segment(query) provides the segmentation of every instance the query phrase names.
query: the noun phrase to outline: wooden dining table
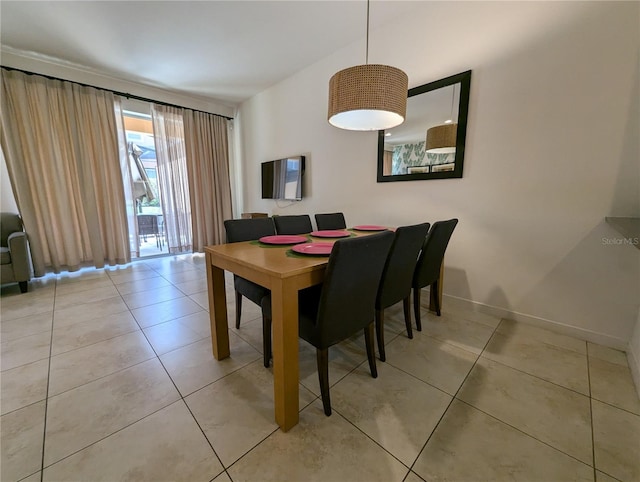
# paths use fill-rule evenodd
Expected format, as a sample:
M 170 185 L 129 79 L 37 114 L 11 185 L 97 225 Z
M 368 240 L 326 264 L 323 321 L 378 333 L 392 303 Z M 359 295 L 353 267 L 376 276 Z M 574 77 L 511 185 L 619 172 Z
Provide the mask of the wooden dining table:
M 213 356 L 219 361 L 230 356 L 227 308 L 224 271 L 229 271 L 271 290 L 273 364 L 275 420 L 283 431 L 288 431 L 298 423 L 299 417 L 298 307 L 298 291 L 323 282 L 329 256 L 308 256 L 291 253 L 291 246 L 266 246 L 254 241 L 205 246 L 210 321 Z M 337 239 L 310 238 L 316 242 L 333 242 Z M 355 235 L 367 235 L 371 232 L 354 232 Z

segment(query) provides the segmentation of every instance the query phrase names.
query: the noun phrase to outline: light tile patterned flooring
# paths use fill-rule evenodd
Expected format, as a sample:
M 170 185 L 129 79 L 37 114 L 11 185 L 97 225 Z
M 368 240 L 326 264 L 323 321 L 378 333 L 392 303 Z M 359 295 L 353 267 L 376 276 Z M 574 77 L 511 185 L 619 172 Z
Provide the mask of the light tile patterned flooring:
M 262 367 L 260 311 L 245 300 L 241 330 L 230 329 L 232 357 L 218 363 L 211 354 L 203 255 L 185 255 L 136 262 L 125 267 L 60 274 L 32 282 L 29 294 L 17 294 L 17 286 L 3 287 L 1 302 L 1 481 L 113 481 L 117 480 L 260 481 L 489 481 L 640 480 L 640 403 L 633 386 L 624 353 L 526 325 L 469 311 L 448 301 L 441 318 L 423 312 L 424 329 L 409 340 L 404 332 L 400 306 L 387 310 L 387 363 L 378 362 L 379 378 L 369 376 L 362 335 L 330 349 L 330 372 L 333 415 L 325 418 L 319 396 L 314 349 L 300 342 L 300 424 L 286 434 L 278 429 L 273 416 L 272 370 Z M 234 320 L 234 304 L 229 291 L 229 317 Z

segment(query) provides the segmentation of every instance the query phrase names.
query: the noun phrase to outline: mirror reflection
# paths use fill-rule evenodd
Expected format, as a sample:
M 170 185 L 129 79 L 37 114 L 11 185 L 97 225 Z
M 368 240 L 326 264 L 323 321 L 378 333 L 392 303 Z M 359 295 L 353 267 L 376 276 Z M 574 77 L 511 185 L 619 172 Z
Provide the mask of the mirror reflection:
M 406 121 L 398 127 L 379 132 L 378 153 L 378 182 L 462 177 L 471 71 L 469 71 L 411 89 L 408 94 Z

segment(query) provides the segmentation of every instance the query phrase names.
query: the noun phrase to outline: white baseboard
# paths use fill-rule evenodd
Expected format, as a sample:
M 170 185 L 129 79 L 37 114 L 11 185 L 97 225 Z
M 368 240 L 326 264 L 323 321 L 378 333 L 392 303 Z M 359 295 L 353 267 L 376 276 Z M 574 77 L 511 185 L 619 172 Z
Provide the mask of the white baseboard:
M 636 354 L 630 349 L 626 352 L 627 356 L 627 359 L 635 386 L 637 393 L 640 399 L 640 360 L 638 357 L 640 354 Z
M 566 335 L 626 352 L 628 349 L 628 340 L 566 324 L 526 314 L 457 297 L 450 295 L 443 294 L 443 310 L 446 310 L 447 303 L 453 302 L 463 306 L 467 309 L 478 312 L 502 318 L 507 318 L 519 322 L 525 323 Z M 421 296 L 421 305 L 427 307 L 429 303 L 428 289 L 425 289 L 425 296 Z M 636 370 L 640 371 L 638 363 L 635 364 Z M 637 380 L 635 385 L 638 386 Z M 640 376 L 640 372 L 636 375 Z

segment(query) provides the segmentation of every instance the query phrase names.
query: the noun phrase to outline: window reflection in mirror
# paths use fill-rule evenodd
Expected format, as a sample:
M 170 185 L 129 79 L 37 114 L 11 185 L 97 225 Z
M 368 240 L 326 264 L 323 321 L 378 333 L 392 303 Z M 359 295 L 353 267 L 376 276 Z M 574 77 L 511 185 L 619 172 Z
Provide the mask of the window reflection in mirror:
M 394 128 L 379 132 L 378 143 L 378 182 L 462 177 L 471 71 L 469 71 L 411 89 L 408 91 L 407 113 L 404 123 Z

